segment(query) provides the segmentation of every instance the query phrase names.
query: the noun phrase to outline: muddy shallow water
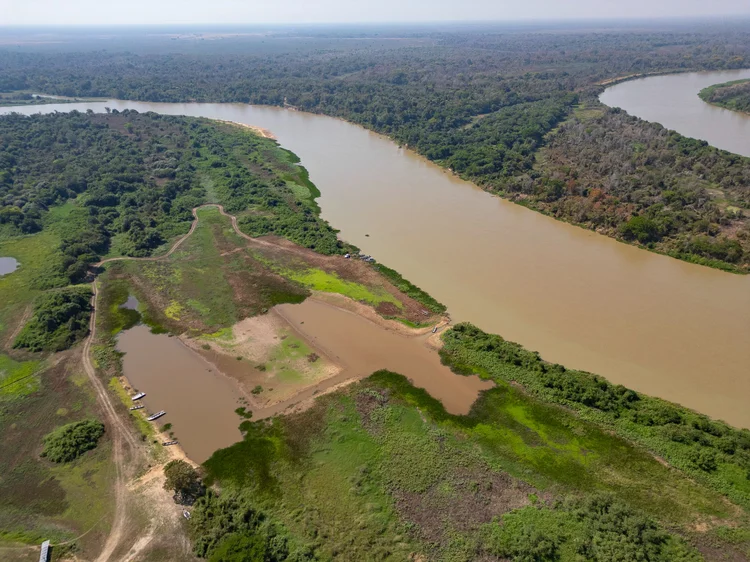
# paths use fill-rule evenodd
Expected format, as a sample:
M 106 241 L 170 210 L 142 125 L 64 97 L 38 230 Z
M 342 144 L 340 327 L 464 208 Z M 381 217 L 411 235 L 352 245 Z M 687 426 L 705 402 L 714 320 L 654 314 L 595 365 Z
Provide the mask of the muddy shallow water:
M 189 457 L 197 462 L 203 462 L 216 450 L 230 445 L 242 438 L 238 428 L 242 420 L 233 410 L 247 404 L 241 398 L 253 399 L 242 393 L 237 383 L 252 367 L 229 356 L 210 356 L 210 361 L 184 344 L 179 338 L 152 334 L 147 326 L 139 325 L 120 334 L 117 349 L 125 354 L 123 360 L 124 373 L 135 391 L 146 392 L 144 415 L 162 410 L 168 412 L 156 424 L 173 423 L 172 431 Z M 360 316 L 325 303 L 309 299 L 302 304 L 277 306 L 271 313 L 280 315 L 312 347 L 343 367 L 340 373 L 302 391 L 290 399 L 265 408 L 252 408 L 254 420 L 270 417 L 347 381 L 363 378 L 380 369 L 388 369 L 402 374 L 443 402 L 448 411 L 455 414 L 466 414 L 482 390 L 493 387 L 492 382 L 457 375 L 441 364 L 437 353 L 425 345 L 424 337 L 410 337 L 384 328 Z
M 387 330 L 371 321 L 356 314 L 313 299 L 309 299 L 301 304 L 295 305 L 286 304 L 276 307 L 276 311 L 311 345 L 320 350 L 343 367 L 342 372 L 328 381 L 327 387 L 341 380 L 365 377 L 380 369 L 386 369 L 406 376 L 416 386 L 424 389 L 443 403 L 447 411 L 454 414 L 467 414 L 481 391 L 492 387 L 493 383 L 482 380 L 475 376 L 467 377 L 457 375 L 441 363 L 437 352 L 427 347 L 423 337 L 409 337 L 396 332 Z
M 671 400 L 741 426 L 750 427 L 750 412 L 745 403 L 750 390 L 750 277 L 734 275 L 657 255 L 555 220 L 489 195 L 386 139 L 342 120 L 276 108 L 231 104 L 173 104 L 109 101 L 105 102 L 4 108 L 0 111 L 28 113 L 113 108 L 208 117 L 259 126 L 273 132 L 282 146 L 296 152 L 322 194 L 319 200 L 323 215 L 340 234 L 446 304 L 455 321 L 466 320 L 541 353 L 545 359 L 600 374 L 617 383 Z M 657 77 L 616 86 L 637 88 L 656 80 L 663 115 L 671 114 L 670 98 L 695 97 L 705 81 L 724 81 L 727 73 L 715 73 L 693 83 L 676 83 Z M 657 111 L 648 118 L 659 121 Z
M 19 264 L 16 259 L 9 257 L 0 257 L 0 276 L 8 274 L 14 272 L 18 268 Z
M 135 390 L 145 392 L 143 415 L 164 410 L 168 413 L 157 421 L 157 426 L 172 423 L 175 436 L 190 458 L 199 463 L 204 461 L 217 449 L 229 446 L 241 439 L 239 425 L 242 419 L 233 411 L 242 405 L 239 400 L 242 396 L 232 382 L 216 372 L 215 368 L 186 346 L 177 338 L 162 334 L 152 334 L 147 326 L 139 325 L 120 334 L 116 348 L 125 354 L 123 361 L 124 373 Z

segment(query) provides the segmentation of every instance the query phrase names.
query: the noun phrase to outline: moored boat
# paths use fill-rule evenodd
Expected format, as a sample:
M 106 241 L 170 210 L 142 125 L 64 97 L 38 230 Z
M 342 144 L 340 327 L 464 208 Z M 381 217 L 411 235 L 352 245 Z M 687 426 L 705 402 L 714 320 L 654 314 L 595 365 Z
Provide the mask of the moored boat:
M 161 417 L 167 413 L 163 410 L 158 412 L 147 417 L 148 422 L 149 421 L 153 421 Z
M 144 407 L 144 405 L 137 405 L 129 408 L 131 411 L 136 410 L 143 409 Z
M 133 396 L 132 399 L 134 401 L 139 400 L 145 397 L 146 395 L 147 394 L 143 392 L 139 392 L 139 393 Z

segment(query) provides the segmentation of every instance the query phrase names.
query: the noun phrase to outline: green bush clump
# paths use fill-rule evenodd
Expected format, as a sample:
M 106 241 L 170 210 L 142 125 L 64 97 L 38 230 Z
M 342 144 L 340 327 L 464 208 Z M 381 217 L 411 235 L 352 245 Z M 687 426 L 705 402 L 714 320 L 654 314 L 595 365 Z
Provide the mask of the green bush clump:
M 94 449 L 105 430 L 104 424 L 97 420 L 88 419 L 69 424 L 57 428 L 44 437 L 44 449 L 41 455 L 51 461 L 57 463 L 71 462 L 88 451 Z
M 31 319 L 23 328 L 13 344 L 13 348 L 24 348 L 34 351 L 50 351 L 57 352 L 68 348 L 88 334 L 91 308 L 91 290 L 87 287 L 69 287 L 61 290 L 57 290 L 44 294 L 37 299 L 34 306 L 34 313 Z
M 213 562 L 299 562 L 316 560 L 311 550 L 303 545 L 296 545 L 283 528 L 273 523 L 266 514 L 254 507 L 248 497 L 227 492 L 220 496 L 210 490 L 195 503 L 190 522 L 195 554 L 201 558 L 206 558 Z
M 584 499 L 561 502 L 553 508 L 531 506 L 516 510 L 503 516 L 501 526 L 496 523 L 485 526 L 486 548 L 493 555 L 518 561 L 550 562 L 564 560 L 586 560 L 594 562 L 659 561 L 696 561 L 702 558 L 682 541 L 660 529 L 652 519 L 607 495 L 595 495 Z

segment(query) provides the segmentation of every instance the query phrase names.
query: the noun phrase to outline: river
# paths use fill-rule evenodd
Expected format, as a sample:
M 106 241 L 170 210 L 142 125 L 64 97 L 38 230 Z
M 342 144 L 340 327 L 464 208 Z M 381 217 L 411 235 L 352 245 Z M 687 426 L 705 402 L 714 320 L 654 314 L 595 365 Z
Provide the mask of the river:
M 630 114 L 648 121 L 657 122 L 686 136 L 703 140 L 716 147 L 745 156 L 750 156 L 750 116 L 705 103 L 696 94 L 701 90 L 712 85 L 750 77 L 750 70 L 732 70 L 734 71 L 685 73 L 651 77 L 629 81 L 610 87 L 600 96 L 600 100 L 607 105 L 622 108 Z
M 545 359 L 602 374 L 614 382 L 674 401 L 737 425 L 750 427 L 750 410 L 745 407 L 750 390 L 750 279 L 657 255 L 555 220 L 490 195 L 378 135 L 337 119 L 275 108 L 232 104 L 167 104 L 121 101 L 102 102 L 19 107 L 17 111 L 24 113 L 113 108 L 208 117 L 258 126 L 273 132 L 282 146 L 296 152 L 322 194 L 319 200 L 323 216 L 350 241 L 417 284 L 446 304 L 455 321 L 466 320 L 541 353 Z M 640 93 L 637 85 L 665 79 L 660 77 L 614 86 L 634 88 L 633 99 Z M 725 80 L 725 72 L 701 76 L 708 84 Z M 662 92 L 661 99 L 685 95 L 680 83 L 676 92 Z M 628 110 L 626 95 L 617 103 Z M 692 96 L 696 97 L 701 84 L 694 83 Z

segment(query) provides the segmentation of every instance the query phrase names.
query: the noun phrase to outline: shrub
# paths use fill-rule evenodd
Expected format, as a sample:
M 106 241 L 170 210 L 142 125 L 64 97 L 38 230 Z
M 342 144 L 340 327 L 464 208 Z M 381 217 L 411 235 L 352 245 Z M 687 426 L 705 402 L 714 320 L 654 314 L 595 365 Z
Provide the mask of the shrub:
M 56 463 L 69 462 L 79 457 L 88 451 L 94 449 L 105 430 L 104 426 L 99 420 L 82 420 L 55 429 L 44 438 L 44 449 L 41 455 Z
M 87 287 L 72 287 L 64 289 L 57 290 L 44 294 L 36 300 L 34 307 L 34 313 L 31 319 L 23 328 L 13 344 L 13 348 L 26 348 L 32 351 L 61 351 L 70 347 L 88 334 L 89 324 L 91 290 Z

